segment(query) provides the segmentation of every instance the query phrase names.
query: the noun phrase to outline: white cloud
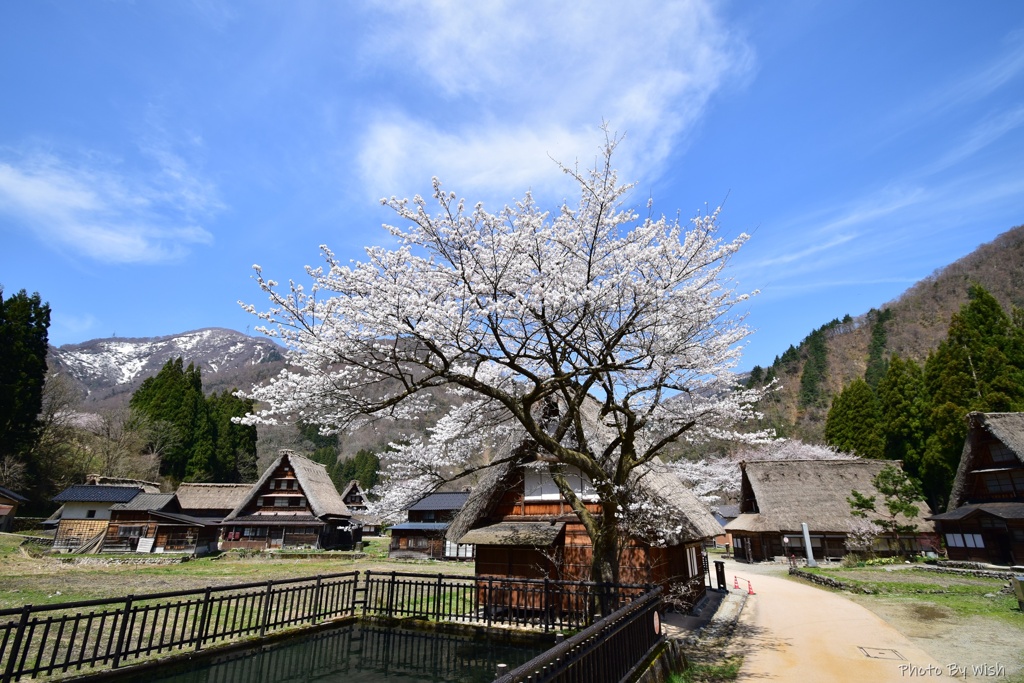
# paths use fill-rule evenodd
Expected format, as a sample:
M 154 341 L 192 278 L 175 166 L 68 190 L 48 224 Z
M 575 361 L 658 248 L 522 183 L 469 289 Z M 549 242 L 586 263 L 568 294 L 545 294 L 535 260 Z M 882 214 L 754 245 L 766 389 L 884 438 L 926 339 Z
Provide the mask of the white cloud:
M 390 3 L 380 9 L 391 14 L 382 31 L 368 35 L 365 48 L 375 62 L 403 72 L 412 71 L 433 93 L 429 100 L 411 98 L 401 109 L 380 109 L 367 121 L 360 145 L 359 166 L 369 196 L 411 194 L 426 187 L 434 174 L 462 195 L 466 189 L 500 201 L 520 195 L 530 183 L 561 188 L 560 174 L 552 160 L 590 165 L 602 140 L 599 125 L 606 120 L 613 131 L 628 134 L 616 164 L 625 179 L 653 178 L 688 131 L 704 114 L 710 97 L 730 79 L 740 79 L 752 70 L 752 50 L 721 21 L 714 6 L 697 0 L 681 2 L 581 3 L 499 2 L 465 3 Z
M 30 229 L 47 245 L 67 249 L 100 262 L 115 263 L 152 263 L 180 258 L 194 245 L 212 243 L 212 235 L 198 223 L 197 216 L 206 215 L 221 207 L 213 190 L 189 172 L 186 164 L 172 153 L 165 151 L 156 155 L 160 169 L 150 180 L 91 158 L 81 161 L 72 161 L 49 154 L 32 154 L 0 162 L 0 217 L 6 214 L 8 229 L 20 226 Z

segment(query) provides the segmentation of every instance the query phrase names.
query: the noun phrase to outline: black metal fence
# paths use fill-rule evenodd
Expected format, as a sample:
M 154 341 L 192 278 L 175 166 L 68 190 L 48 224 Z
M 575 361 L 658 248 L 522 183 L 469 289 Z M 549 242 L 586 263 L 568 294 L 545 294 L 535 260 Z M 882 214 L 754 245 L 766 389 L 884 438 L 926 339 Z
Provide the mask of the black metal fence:
M 489 626 L 495 623 L 517 626 L 541 628 L 546 631 L 561 629 L 577 630 L 592 623 L 596 615 L 612 611 L 649 591 L 652 586 L 635 584 L 600 584 L 592 582 L 522 579 L 480 576 L 452 576 L 425 574 L 367 572 L 365 576 L 365 602 L 362 614 L 369 616 L 430 619 L 438 621 L 482 623 Z
M 248 636 L 261 636 L 283 628 L 360 614 L 365 616 L 421 619 L 487 625 L 499 624 L 550 630 L 586 628 L 600 615 L 632 603 L 651 590 L 651 586 L 431 574 L 366 572 L 362 582 L 358 571 L 322 576 L 165 593 L 0 610 L 0 683 L 102 667 L 116 668 L 152 656 L 202 648 Z
M 0 681 L 8 683 L 17 679 L 107 666 L 114 668 L 145 657 L 189 649 L 197 651 L 205 646 L 251 635 L 264 635 L 269 631 L 353 614 L 358 571 L 307 578 L 154 594 L 111 600 L 93 600 L 0 611 Z
M 659 616 L 662 603 L 662 589 L 658 587 L 637 600 L 625 606 L 527 663 L 496 679 L 493 683 L 617 683 L 628 678 L 663 639 Z

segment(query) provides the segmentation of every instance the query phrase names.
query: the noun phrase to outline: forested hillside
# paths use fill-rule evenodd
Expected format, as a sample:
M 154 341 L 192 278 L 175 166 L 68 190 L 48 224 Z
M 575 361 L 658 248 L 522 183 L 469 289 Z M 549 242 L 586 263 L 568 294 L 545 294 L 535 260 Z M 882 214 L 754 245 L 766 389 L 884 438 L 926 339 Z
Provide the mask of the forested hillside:
M 971 284 L 979 284 L 1008 312 L 1015 306 L 1024 308 L 1024 226 L 1018 226 L 917 283 L 894 301 L 856 316 L 843 312 L 776 357 L 775 362 L 767 368 L 754 367 L 751 382 L 763 382 L 777 377 L 781 387 L 764 407 L 766 419 L 783 434 L 816 443 L 824 442 L 825 419 L 834 397 L 856 378 L 877 383 L 881 372 L 893 355 L 921 364 L 946 336 L 953 315 L 967 303 Z

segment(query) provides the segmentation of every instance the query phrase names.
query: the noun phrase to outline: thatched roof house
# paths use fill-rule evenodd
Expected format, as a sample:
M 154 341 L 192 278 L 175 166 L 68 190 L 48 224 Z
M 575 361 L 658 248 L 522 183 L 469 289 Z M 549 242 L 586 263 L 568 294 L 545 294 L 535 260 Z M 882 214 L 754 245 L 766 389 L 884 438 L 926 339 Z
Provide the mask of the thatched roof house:
M 737 558 L 758 561 L 788 554 L 803 555 L 801 524 L 806 523 L 811 531 L 812 545 L 817 556 L 840 556 L 845 554 L 845 536 L 863 524 L 863 519 L 852 515 L 848 500 L 853 489 L 866 496 L 875 496 L 880 508 L 882 499 L 872 481 L 885 466 L 902 466 L 899 461 L 858 460 L 808 460 L 750 461 L 741 463 L 742 476 L 740 514 L 724 527 L 733 535 Z M 920 533 L 933 533 L 933 524 L 925 519 L 930 511 L 925 502 L 921 499 L 919 517 L 913 521 L 900 517 L 902 524 L 914 523 Z
M 593 550 L 589 535 L 568 503 L 557 493 L 543 464 L 506 462 L 492 467 L 471 492 L 465 504 L 449 526 L 446 536 L 449 542 L 476 546 L 476 574 L 507 578 L 589 580 Z M 659 462 L 635 471 L 632 482 L 653 506 L 655 513 L 649 521 L 657 530 L 639 528 L 621 538 L 625 545 L 620 553 L 619 580 L 626 583 L 654 583 L 666 586 L 680 596 L 679 601 L 689 607 L 705 595 L 702 541 L 722 531 L 706 506 L 699 502 L 682 482 Z M 570 468 L 568 479 L 593 513 L 601 512 L 590 481 Z
M 277 458 L 223 520 L 225 530 L 221 549 L 241 548 L 260 549 L 304 546 L 328 548 L 349 546 L 356 540 L 352 534 L 362 535 L 349 528 L 350 513 L 323 465 L 288 450 L 282 450 Z
M 950 559 L 1008 565 L 1024 564 L 1024 413 L 974 413 L 967 415 L 968 431 L 947 511 L 932 516 L 945 542 Z

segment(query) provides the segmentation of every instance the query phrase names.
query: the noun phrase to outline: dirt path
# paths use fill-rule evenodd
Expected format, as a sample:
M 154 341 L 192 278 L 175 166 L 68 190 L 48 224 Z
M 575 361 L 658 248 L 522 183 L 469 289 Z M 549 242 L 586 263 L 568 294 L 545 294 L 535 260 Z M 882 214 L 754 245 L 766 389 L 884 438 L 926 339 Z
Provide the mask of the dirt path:
M 756 594 L 749 597 L 739 621 L 734 643 L 746 656 L 737 681 L 796 681 L 814 683 L 849 681 L 884 683 L 894 681 L 923 680 L 947 675 L 947 670 L 929 654 L 872 612 L 842 596 L 781 578 L 751 571 L 749 566 L 729 562 L 725 568 L 731 585 L 735 574 L 749 579 Z

